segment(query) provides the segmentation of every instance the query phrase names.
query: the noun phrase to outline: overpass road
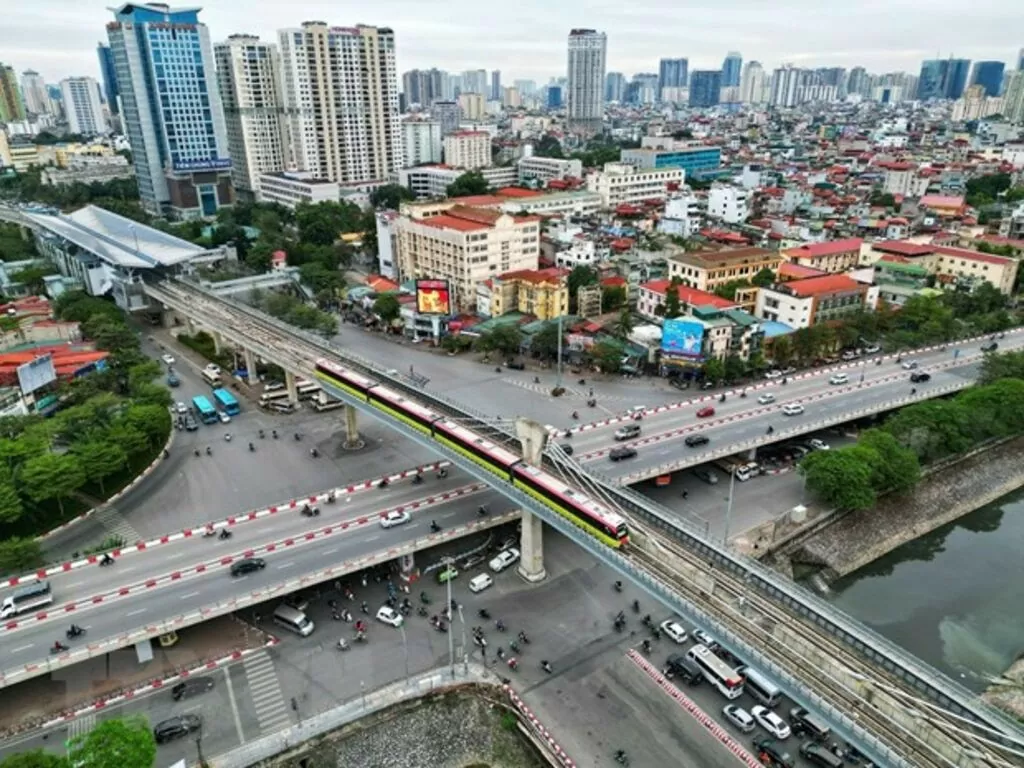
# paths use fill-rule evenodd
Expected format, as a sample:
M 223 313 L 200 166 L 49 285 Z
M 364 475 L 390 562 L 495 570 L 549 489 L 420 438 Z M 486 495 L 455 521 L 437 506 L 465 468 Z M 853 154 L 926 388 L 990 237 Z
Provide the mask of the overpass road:
M 315 576 L 333 567 L 337 579 L 370 563 L 394 560 L 396 547 L 424 548 L 516 518 L 510 502 L 481 485 L 449 476 L 447 492 L 435 487 L 430 495 L 419 486 L 370 490 L 347 506 L 340 501 L 313 520 L 296 513 L 270 516 L 235 526 L 236 535 L 224 541 L 193 536 L 122 557 L 113 568 L 88 567 L 49 578 L 58 601 L 45 611 L 9 622 L 0 636 L 5 650 L 0 687 L 48 672 L 51 660 L 60 665 L 131 644 L 134 633 L 207 610 L 197 621 L 234 610 L 235 604 L 260 602 L 324 580 Z M 376 521 L 384 510 L 414 508 L 409 524 L 383 530 Z M 230 576 L 230 563 L 251 555 L 266 561 L 265 569 L 235 579 Z M 65 631 L 73 621 L 87 630 L 86 637 L 66 642 Z M 52 656 L 49 651 L 57 639 L 71 647 L 69 652 Z M 435 520 L 443 527 L 441 534 L 430 534 L 430 520 Z M 491 513 L 480 519 L 477 507 L 486 503 Z M 216 605 L 226 610 L 209 610 Z
M 630 484 L 739 452 L 804 435 L 822 428 L 963 389 L 978 377 L 983 356 L 978 342 L 904 356 L 898 363 L 895 356 L 885 356 L 806 373 L 784 385 L 777 381 L 746 387 L 747 397 L 739 397 L 739 390 L 727 392 L 724 403 L 716 395 L 652 409 L 638 422 L 633 422 L 625 415 L 578 427 L 569 439 L 560 440 L 573 445 L 574 459 L 620 484 Z M 643 434 L 637 439 L 616 443 L 614 432 L 629 423 L 640 424 Z M 609 452 L 615 446 L 633 446 L 639 455 L 619 462 L 610 461 Z M 999 344 L 1005 350 L 1024 348 L 1024 332 L 1010 332 Z M 685 445 L 685 437 L 699 433 L 709 438 L 709 444 L 692 448 Z M 793 416 L 783 415 L 783 406 L 792 403 L 803 405 L 804 413 Z M 932 376 L 928 382 L 911 383 L 911 372 L 926 372 Z M 837 373 L 847 374 L 848 384 L 831 385 L 829 379 Z M 714 407 L 714 416 L 699 418 L 696 411 L 708 406 Z M 771 403 L 759 403 L 758 398 L 769 393 L 776 399 Z M 914 371 L 902 367 L 911 360 L 918 364 Z

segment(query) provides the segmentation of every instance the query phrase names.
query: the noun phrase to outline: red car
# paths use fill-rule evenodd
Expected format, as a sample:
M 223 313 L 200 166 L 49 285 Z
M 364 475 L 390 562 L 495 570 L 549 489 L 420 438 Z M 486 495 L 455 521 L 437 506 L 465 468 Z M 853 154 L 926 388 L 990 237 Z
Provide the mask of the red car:
M 710 406 L 706 406 L 696 411 L 696 416 L 700 418 L 715 416 L 715 411 L 714 407 Z

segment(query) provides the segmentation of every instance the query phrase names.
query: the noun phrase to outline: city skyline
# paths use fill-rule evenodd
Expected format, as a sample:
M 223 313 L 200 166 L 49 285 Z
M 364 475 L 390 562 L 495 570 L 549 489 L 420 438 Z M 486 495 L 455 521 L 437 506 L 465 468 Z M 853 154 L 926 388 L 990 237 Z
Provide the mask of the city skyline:
M 727 52 L 736 50 L 747 60 L 757 59 L 769 70 L 787 63 L 805 67 L 862 66 L 872 72 L 917 71 L 922 60 L 940 58 L 1004 61 L 1012 69 L 1022 42 L 1013 8 L 996 0 L 978 0 L 965 17 L 962 4 L 949 1 L 895 0 L 885 3 L 873 0 L 848 8 L 823 10 L 808 0 L 790 0 L 768 7 L 750 0 L 726 0 L 709 7 L 679 8 L 663 0 L 649 0 L 625 14 L 620 6 L 584 4 L 577 1 L 553 6 L 530 0 L 513 8 L 496 7 L 480 24 L 474 24 L 476 6 L 466 3 L 465 13 L 458 13 L 459 0 L 439 19 L 436 8 L 401 0 L 381 0 L 370 15 L 320 0 L 291 5 L 252 0 L 243 19 L 225 0 L 213 0 L 197 5 L 214 41 L 222 41 L 234 34 L 257 34 L 264 42 L 276 42 L 277 31 L 315 18 L 336 26 L 373 25 L 393 28 L 396 36 L 398 72 L 435 67 L 455 73 L 478 69 L 501 69 L 503 82 L 529 78 L 543 84 L 551 77 L 564 76 L 566 68 L 565 38 L 572 27 L 587 27 L 608 33 L 607 70 L 631 73 L 656 71 L 660 58 L 688 58 L 692 69 L 719 69 Z M 48 0 L 22 9 L 0 28 L 0 59 L 20 73 L 30 68 L 41 73 L 48 84 L 79 75 L 101 78 L 95 50 L 109 16 L 106 4 L 85 4 L 71 0 Z

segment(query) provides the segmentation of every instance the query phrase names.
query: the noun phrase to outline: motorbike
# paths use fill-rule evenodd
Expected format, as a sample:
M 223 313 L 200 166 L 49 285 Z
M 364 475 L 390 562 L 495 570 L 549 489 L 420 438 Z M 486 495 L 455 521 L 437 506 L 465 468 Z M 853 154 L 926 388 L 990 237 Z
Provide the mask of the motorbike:
M 578 411 L 573 411 L 571 415 L 572 419 L 575 420 L 579 420 L 579 416 Z
M 255 451 L 255 447 L 254 443 L 250 442 L 248 443 L 250 452 L 254 452 Z
M 632 604 L 632 606 L 633 612 L 638 614 L 640 610 L 640 605 L 638 600 L 634 600 Z
M 520 647 L 518 643 L 514 640 L 509 643 L 510 650 L 518 655 L 520 652 Z
M 506 630 L 506 626 L 502 620 L 498 619 L 495 623 L 496 630 L 503 632 Z
M 543 660 L 540 664 L 541 667 L 546 673 L 551 674 L 553 670 L 549 662 Z
M 740 393 L 740 398 L 745 398 L 747 397 L 747 393 L 745 390 Z
M 301 509 L 301 513 L 303 516 L 312 517 L 318 516 L 320 512 L 319 508 L 315 506 L 303 505 L 305 506 Z
M 102 558 L 99 562 L 100 567 L 106 566 L 113 565 L 115 561 L 109 554 L 104 554 Z
M 445 479 L 448 475 L 447 469 L 443 468 L 438 471 L 436 475 L 437 479 Z
M 51 654 L 56 654 L 64 652 L 70 650 L 69 646 L 63 645 L 58 642 L 51 646 L 50 651 Z
M 278 434 L 276 430 L 272 430 L 272 438 L 276 440 L 277 438 L 278 440 Z
M 368 614 L 369 612 L 369 607 L 366 601 L 361 602 L 361 610 L 363 614 Z
M 86 629 L 74 625 L 66 631 L 66 635 L 67 639 L 73 639 L 82 636 L 86 634 Z
M 448 631 L 447 625 L 442 621 L 440 621 L 434 625 L 437 631 L 443 633 L 447 633 Z
M 389 486 L 389 482 L 387 478 L 382 478 L 379 482 L 377 486 L 378 488 L 383 489 Z
M 299 441 L 301 440 L 301 436 L 300 433 L 294 433 L 294 437 L 295 441 Z
M 481 505 L 478 509 L 478 515 L 483 516 L 487 514 L 488 510 L 486 506 L 485 505 Z
M 645 639 L 642 644 L 642 649 L 644 653 L 649 655 L 651 652 L 651 644 L 649 639 Z
M 417 611 L 418 615 L 425 618 L 428 614 L 428 610 L 425 605 L 421 605 Z
M 625 752 L 619 749 L 614 756 L 615 761 L 620 765 L 624 766 L 628 768 L 629 764 L 629 760 Z
M 528 644 L 531 642 L 525 632 L 521 631 L 518 635 L 518 640 L 524 644 Z
M 362 631 L 358 631 L 354 637 L 354 641 L 359 642 L 363 642 L 363 643 L 367 642 L 366 632 Z
M 436 533 L 441 531 L 441 526 L 436 523 L 435 521 L 431 521 L 430 528 L 431 532 Z
M 592 408 L 597 406 L 596 405 L 596 400 L 594 399 L 590 399 L 587 401 L 587 405 Z
M 429 596 L 426 592 L 421 592 L 420 597 L 420 601 L 425 605 L 430 604 L 431 600 Z
M 726 396 L 724 393 L 719 396 L 719 402 L 725 402 L 726 398 Z
M 412 484 L 417 485 L 422 483 L 423 479 L 421 474 L 417 473 L 413 478 L 412 480 Z
M 495 372 L 497 373 L 501 373 L 502 371 L 501 367 L 499 366 L 495 368 Z
M 218 533 L 211 527 L 204 530 L 203 537 L 206 538 L 215 537 Z
M 621 581 L 618 581 L 614 582 L 613 587 L 616 592 L 622 592 L 622 590 L 623 586 Z
M 314 448 L 310 448 L 310 453 L 311 457 L 315 458 L 319 458 L 319 453 L 318 449 Z
M 768 435 L 769 435 L 773 434 L 774 430 L 773 426 L 769 426 L 766 431 Z
M 260 439 L 265 439 L 265 431 L 261 428 L 258 433 Z
M 478 616 L 483 619 L 489 619 L 491 615 L 489 611 L 485 608 L 478 609 Z
M 231 531 L 225 528 L 221 530 L 218 538 L 222 540 L 229 539 L 233 535 Z
M 232 437 L 230 433 L 226 433 L 224 436 L 224 440 L 227 442 L 231 442 Z
M 198 448 L 194 450 L 194 454 L 196 457 L 200 457 L 201 455 L 201 453 L 199 449 Z
M 331 504 L 335 502 L 337 497 L 335 491 L 330 491 L 326 497 L 326 503 Z
M 212 456 L 212 448 L 208 446 L 207 448 L 206 446 L 206 455 L 211 456 Z
M 536 384 L 540 384 L 541 382 L 539 378 L 540 377 L 535 376 L 534 379 L 534 383 Z
M 345 651 L 349 650 L 351 646 L 348 643 L 344 638 L 338 639 L 337 648 L 341 651 Z
M 582 386 L 585 386 L 586 384 L 586 380 L 582 378 L 578 380 L 578 384 Z

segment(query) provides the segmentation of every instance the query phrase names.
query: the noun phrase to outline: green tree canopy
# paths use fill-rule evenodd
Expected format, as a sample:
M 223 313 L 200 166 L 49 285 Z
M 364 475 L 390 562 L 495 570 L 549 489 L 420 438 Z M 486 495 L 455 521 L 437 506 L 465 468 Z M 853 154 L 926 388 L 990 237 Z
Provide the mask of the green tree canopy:
M 614 330 L 616 335 L 623 339 L 627 339 L 634 328 L 635 324 L 632 314 L 628 307 L 622 309 L 616 320 Z
M 0 768 L 70 768 L 66 757 L 46 752 L 40 749 L 13 754 L 1 761 Z
M 543 360 L 556 360 L 558 352 L 558 344 L 559 326 L 557 322 L 553 321 L 548 321 L 541 329 L 534 333 L 530 340 L 530 352 Z
M 410 190 L 406 187 L 398 184 L 387 184 L 373 190 L 370 194 L 370 202 L 373 207 L 377 209 L 382 209 L 399 210 L 401 202 L 414 200 L 414 196 Z
M 139 716 L 133 716 L 120 719 L 104 720 L 86 735 L 72 738 L 69 751 L 69 761 L 78 768 L 152 768 L 156 755 L 156 743 L 146 718 Z
M 717 358 L 711 358 L 704 363 L 702 367 L 702 373 L 704 381 L 717 382 L 722 382 L 726 377 L 726 371 L 724 363 Z
M 10 524 L 18 520 L 21 516 L 23 512 L 23 508 L 21 499 L 10 479 L 0 483 L 0 523 Z
M 615 373 L 620 370 L 622 363 L 623 351 L 619 345 L 607 341 L 595 343 L 590 350 L 590 358 L 599 369 L 604 373 Z
M 21 572 L 37 567 L 43 562 L 42 550 L 39 542 L 32 538 L 11 537 L 0 541 L 0 570 L 6 573 Z
M 930 400 L 902 408 L 887 421 L 885 427 L 900 444 L 913 450 L 921 463 L 929 463 L 950 454 L 963 452 L 971 446 L 973 430 L 971 423 L 971 414 L 956 401 Z
M 99 484 L 102 492 L 105 492 L 104 480 L 117 472 L 127 464 L 128 458 L 124 450 L 117 444 L 111 442 L 95 440 L 90 442 L 78 443 L 73 448 L 73 453 L 77 458 L 87 480 Z
M 296 209 L 295 216 L 300 237 L 300 241 L 314 245 L 331 246 L 345 233 L 360 231 L 362 213 L 357 205 L 347 202 L 324 201 L 316 204 L 302 203 Z
M 477 340 L 475 348 L 483 352 L 495 351 L 506 356 L 513 356 L 519 353 L 523 338 L 522 332 L 516 324 L 506 323 L 495 327 L 490 331 L 481 335 Z
M 604 286 L 602 289 L 602 309 L 606 312 L 619 310 L 626 304 L 627 298 L 627 292 L 625 286 L 613 286 Z
M 844 451 L 817 451 L 805 457 L 799 466 L 799 471 L 805 476 L 807 488 L 828 504 L 836 508 L 846 510 L 858 510 L 870 508 L 875 503 L 876 495 L 871 483 L 871 467 L 856 456 Z
M 1011 351 L 1002 353 L 985 355 L 982 363 L 979 383 L 984 384 L 990 384 L 1000 379 L 1009 378 L 1024 379 L 1024 351 Z
M 750 279 L 751 284 L 758 287 L 767 287 L 772 285 L 776 280 L 776 275 L 774 271 L 767 267 L 764 267 Z
M 564 158 L 564 153 L 560 142 L 558 138 L 550 134 L 544 134 L 534 145 L 534 153 L 537 156 L 561 159 Z
M 373 306 L 373 312 L 380 317 L 382 321 L 389 324 L 399 318 L 401 311 L 401 305 L 396 295 L 392 293 L 385 293 L 378 296 L 375 300 Z
M 486 194 L 489 190 L 489 184 L 482 174 L 478 171 L 470 171 L 460 176 L 447 187 L 447 197 L 460 197 Z
M 63 513 L 63 499 L 82 486 L 86 478 L 77 458 L 69 454 L 54 454 L 50 453 L 27 460 L 19 474 L 23 490 L 33 501 L 56 499 Z

